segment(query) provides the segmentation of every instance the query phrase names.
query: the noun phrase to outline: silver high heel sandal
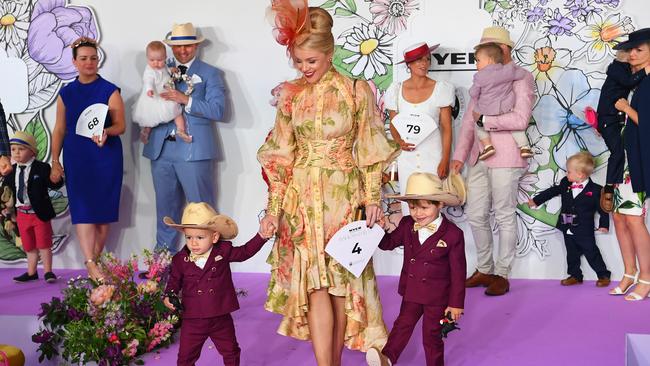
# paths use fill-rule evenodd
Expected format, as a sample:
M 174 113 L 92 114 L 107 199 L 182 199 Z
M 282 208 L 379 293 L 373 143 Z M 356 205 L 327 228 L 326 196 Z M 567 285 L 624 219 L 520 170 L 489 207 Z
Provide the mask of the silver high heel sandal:
M 611 295 L 618 296 L 625 295 L 631 288 L 637 284 L 638 284 L 638 278 L 637 280 L 638 273 L 638 271 L 635 275 L 623 274 L 623 277 L 628 278 L 633 280 L 633 282 L 628 286 L 624 289 L 621 289 L 621 287 L 617 286 L 613 289 L 609 291 L 610 296 Z
M 632 292 L 624 298 L 626 299 L 624 300 L 631 301 L 640 301 L 645 299 L 645 298 L 638 294 L 634 292 Z M 650 281 L 646 281 L 641 279 L 638 279 L 638 283 L 646 285 L 650 285 Z M 646 297 L 650 298 L 650 292 Z

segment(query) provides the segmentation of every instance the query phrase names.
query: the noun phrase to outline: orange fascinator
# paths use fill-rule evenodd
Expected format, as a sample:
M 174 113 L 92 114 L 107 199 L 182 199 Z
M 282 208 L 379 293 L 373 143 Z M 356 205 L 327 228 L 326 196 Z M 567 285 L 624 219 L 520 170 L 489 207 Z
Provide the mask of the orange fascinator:
M 274 37 L 278 43 L 287 47 L 287 52 L 291 51 L 295 44 L 300 44 L 302 39 L 309 35 L 310 29 L 308 0 L 271 0 L 271 14 L 274 18 L 274 28 L 273 33 Z

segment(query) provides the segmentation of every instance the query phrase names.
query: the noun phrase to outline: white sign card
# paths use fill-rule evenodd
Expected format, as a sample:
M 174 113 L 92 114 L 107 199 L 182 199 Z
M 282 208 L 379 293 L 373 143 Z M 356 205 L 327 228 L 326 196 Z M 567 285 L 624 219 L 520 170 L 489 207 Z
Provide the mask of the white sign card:
M 325 251 L 356 277 L 360 276 L 380 242 L 385 233 L 383 229 L 377 223 L 371 228 L 367 228 L 365 220 L 359 220 L 348 224 L 337 231 L 327 244 Z
M 403 112 L 395 115 L 392 121 L 393 126 L 396 128 L 401 137 L 405 142 L 413 144 L 417 146 L 419 144 L 438 128 L 438 124 L 428 114 L 412 113 Z
M 101 136 L 103 132 L 106 118 L 108 111 L 108 105 L 101 103 L 97 103 L 89 106 L 80 114 L 76 126 L 76 134 L 86 137 L 91 138 L 94 136 Z

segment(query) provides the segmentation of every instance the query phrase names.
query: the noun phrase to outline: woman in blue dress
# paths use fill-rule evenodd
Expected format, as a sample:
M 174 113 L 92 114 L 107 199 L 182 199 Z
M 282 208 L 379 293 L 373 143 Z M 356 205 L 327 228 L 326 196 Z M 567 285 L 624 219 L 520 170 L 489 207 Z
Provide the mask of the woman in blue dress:
M 61 89 L 57 102 L 56 122 L 52 135 L 52 175 L 62 175 L 64 166 L 71 218 L 80 243 L 88 273 L 91 278 L 98 279 L 102 277 L 96 262 L 104 247 L 110 223 L 118 221 L 119 205 L 123 171 L 122 145 L 119 137 L 125 130 L 124 105 L 118 87 L 102 78 L 98 73 L 98 55 L 96 42 L 88 38 L 81 38 L 72 44 L 73 63 L 78 71 L 78 77 L 72 82 Z M 88 121 L 83 122 L 82 114 L 90 107 L 98 104 L 108 105 L 108 112 L 105 119 L 104 129 L 90 138 L 77 134 L 77 122 L 88 125 Z M 62 148 L 64 152 L 62 166 L 59 160 Z

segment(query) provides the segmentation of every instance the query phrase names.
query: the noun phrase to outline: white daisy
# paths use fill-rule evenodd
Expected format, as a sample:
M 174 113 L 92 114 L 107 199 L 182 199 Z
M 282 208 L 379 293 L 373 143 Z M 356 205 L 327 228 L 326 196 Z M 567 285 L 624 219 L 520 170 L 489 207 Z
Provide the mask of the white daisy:
M 391 65 L 391 53 L 392 41 L 395 37 L 388 34 L 379 28 L 374 24 L 367 24 L 363 23 L 353 27 L 347 36 L 343 48 L 354 53 L 352 56 L 348 57 L 342 61 L 346 64 L 356 63 L 350 73 L 355 76 L 363 75 L 366 80 L 372 79 L 376 75 L 383 75 L 387 74 L 389 65 Z
M 21 57 L 25 47 L 25 41 L 27 37 L 27 30 L 29 26 L 29 4 L 10 1 L 2 1 L 0 4 L 0 48 L 7 50 L 8 57 Z

